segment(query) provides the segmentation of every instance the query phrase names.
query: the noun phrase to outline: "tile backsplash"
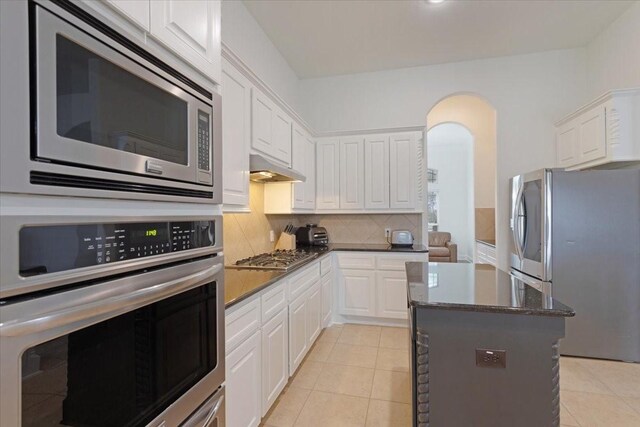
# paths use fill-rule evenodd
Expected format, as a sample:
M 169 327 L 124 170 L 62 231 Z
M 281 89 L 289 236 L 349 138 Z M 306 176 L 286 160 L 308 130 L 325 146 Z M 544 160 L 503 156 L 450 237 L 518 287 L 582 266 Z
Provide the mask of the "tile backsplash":
M 269 231 L 274 229 L 276 243 L 283 228 L 289 223 L 299 226 L 309 223 L 314 223 L 327 228 L 331 242 L 340 243 L 386 243 L 384 228 L 409 230 L 413 233 L 416 243 L 421 242 L 420 214 L 360 214 L 266 215 L 264 211 L 264 184 L 252 183 L 250 185 L 250 203 L 251 213 L 225 214 L 223 228 L 225 264 L 233 264 L 235 260 L 274 250 L 275 242 L 269 242 Z

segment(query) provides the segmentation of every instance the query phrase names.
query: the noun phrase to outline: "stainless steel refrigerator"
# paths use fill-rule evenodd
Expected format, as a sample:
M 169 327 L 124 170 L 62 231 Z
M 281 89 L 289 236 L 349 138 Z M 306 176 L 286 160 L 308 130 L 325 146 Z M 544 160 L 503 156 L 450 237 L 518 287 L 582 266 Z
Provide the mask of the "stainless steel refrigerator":
M 551 295 L 574 309 L 577 316 L 566 320 L 566 337 L 560 343 L 561 354 L 640 362 L 640 169 L 577 171 L 568 172 L 554 169 L 545 169 L 511 178 L 510 183 L 511 219 L 510 261 L 512 273 Z

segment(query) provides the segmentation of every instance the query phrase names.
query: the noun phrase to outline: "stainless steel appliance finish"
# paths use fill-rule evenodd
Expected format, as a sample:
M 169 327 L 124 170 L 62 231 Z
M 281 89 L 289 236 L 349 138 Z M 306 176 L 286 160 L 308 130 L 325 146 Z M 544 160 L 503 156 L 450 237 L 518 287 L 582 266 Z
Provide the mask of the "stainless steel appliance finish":
M 510 256 L 512 273 L 528 283 L 575 308 L 576 316 L 567 320 L 566 337 L 559 343 L 562 354 L 640 362 L 640 335 L 637 330 L 640 320 L 640 169 L 579 171 L 567 172 L 559 170 L 546 169 L 511 178 L 511 222 L 512 238 Z
M 407 247 L 413 245 L 414 240 L 413 236 L 411 232 L 407 230 L 394 230 L 391 234 L 391 245 L 394 246 Z
M 224 273 L 222 256 L 206 258 L 148 271 L 141 271 L 122 277 L 108 278 L 103 281 L 65 291 L 14 300 L 5 300 L 0 309 L 0 371 L 2 379 L 0 383 L 0 425 L 20 425 L 26 421 L 22 416 L 37 417 L 43 415 L 27 406 L 23 400 L 34 389 L 22 387 L 34 376 L 47 376 L 47 393 L 60 389 L 63 397 L 43 405 L 55 411 L 55 416 L 74 419 L 94 416 L 91 411 L 110 412 L 109 405 L 117 405 L 117 397 L 105 395 L 106 390 L 115 390 L 108 394 L 129 393 L 129 388 L 115 391 L 120 383 L 135 381 L 136 401 L 125 408 L 119 407 L 117 416 L 139 425 L 179 425 L 193 413 L 193 425 L 202 425 L 200 418 L 224 417 L 222 405 L 224 373 Z M 40 364 L 38 350 L 51 343 L 57 343 L 57 348 L 52 350 L 57 356 L 58 367 L 52 370 Z M 198 347 L 204 356 L 190 357 L 181 356 L 181 344 L 187 348 Z M 214 293 L 207 299 L 215 305 L 202 306 L 205 300 L 198 296 L 201 289 L 212 289 Z M 93 396 L 97 408 L 87 408 L 85 401 Z M 161 397 L 150 393 L 148 387 L 159 388 L 163 393 Z M 196 365 L 197 371 L 185 371 L 184 366 Z M 130 335 L 127 324 L 136 325 Z M 155 340 L 147 342 L 149 331 Z M 110 373 L 109 368 L 117 365 L 118 369 Z M 128 356 L 121 362 L 116 356 Z M 173 298 L 171 306 L 164 302 Z
M 279 164 L 264 157 L 264 156 L 257 154 L 250 154 L 250 179 L 255 182 L 305 182 L 306 178 L 303 174 L 295 170 Z
M 7 55 L 15 52 L 13 66 L 3 70 L 2 90 L 33 101 L 31 106 L 19 102 L 11 110 L 11 120 L 3 121 L 1 164 L 2 174 L 1 192 L 70 195 L 74 196 L 221 203 L 221 98 L 215 91 L 204 88 L 164 61 L 115 31 L 112 27 L 101 27 L 85 12 L 72 2 L 58 3 L 38 0 L 3 6 L 3 17 L 20 25 L 3 21 L 2 38 L 33 40 L 32 46 L 12 45 Z M 32 75 L 30 82 L 23 77 Z
M 116 203 L 106 199 L 83 199 L 10 195 L 4 194 L 0 207 L 0 230 L 3 241 L 3 249 L 0 259 L 0 298 L 49 289 L 70 284 L 82 280 L 90 280 L 187 259 L 222 252 L 222 216 L 220 210 L 206 204 L 162 203 L 123 200 Z M 116 237 L 105 231 L 104 224 L 165 223 L 174 221 L 198 221 L 213 222 L 213 228 L 205 231 L 211 234 L 213 240 L 210 245 L 200 247 L 183 245 L 186 239 L 172 242 L 180 242 L 180 250 L 163 252 L 154 248 L 141 248 L 140 254 L 121 260 L 114 258 L 107 262 L 105 253 L 99 262 L 95 253 L 95 262 L 89 262 L 58 271 L 27 275 L 21 271 L 21 250 L 23 259 L 26 248 L 20 246 L 21 233 L 30 229 L 43 226 L 94 226 L 101 231 L 102 237 Z M 75 230 L 60 234 L 58 241 L 48 241 L 38 245 L 36 236 L 32 247 L 45 252 L 44 256 L 56 256 L 57 251 L 69 253 L 73 261 L 82 254 L 81 247 L 87 236 L 82 236 Z M 6 248 L 20 248 L 20 250 L 4 250 Z M 92 240 L 86 244 L 99 243 Z
M 318 254 L 309 252 L 302 250 L 277 250 L 273 252 L 266 253 L 239 260 L 233 265 L 228 267 L 239 269 L 256 269 L 277 270 L 286 271 L 296 267 L 318 256 Z
M 329 236 L 327 231 L 325 227 L 320 227 L 316 224 L 306 224 L 306 226 L 298 227 L 295 232 L 296 236 L 296 244 L 304 246 L 326 246 L 329 242 Z

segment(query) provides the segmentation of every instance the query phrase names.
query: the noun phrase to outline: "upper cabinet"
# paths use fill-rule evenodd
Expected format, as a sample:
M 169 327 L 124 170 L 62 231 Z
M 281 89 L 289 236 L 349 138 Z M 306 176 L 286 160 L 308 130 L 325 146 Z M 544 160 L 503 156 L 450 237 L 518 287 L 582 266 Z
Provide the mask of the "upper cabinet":
M 640 128 L 640 89 L 610 92 L 556 123 L 556 166 L 574 170 L 593 168 L 611 168 L 640 163 L 640 140 L 637 136 Z
M 151 0 L 150 5 L 150 35 L 190 63 L 203 74 L 217 83 L 221 83 L 221 0 Z
M 339 169 L 340 157 L 340 147 L 338 139 L 331 138 L 318 140 L 316 147 L 316 210 L 335 210 L 340 208 L 340 173 Z
M 135 24 L 142 28 L 148 32 L 150 29 L 150 4 L 149 0 L 105 0 L 105 2 Z
M 390 139 L 390 208 L 395 209 L 414 209 L 416 206 L 416 199 L 418 186 L 419 176 L 417 172 L 417 160 L 421 151 L 417 145 L 416 137 L 415 133 L 402 133 L 404 134 L 392 135 Z
M 272 100 L 256 88 L 253 88 L 251 101 L 252 105 L 252 133 L 251 146 L 254 150 L 280 161 L 288 166 L 291 166 L 292 121 L 290 117 L 279 108 L 275 104 Z
M 293 206 L 294 210 L 302 209 L 303 210 L 311 210 L 315 209 L 315 196 L 316 192 L 315 185 L 315 143 L 309 134 L 298 125 L 294 125 L 293 130 L 293 168 L 307 177 L 305 182 L 297 183 L 293 183 Z
M 390 196 L 389 191 L 389 171 L 390 167 L 389 156 L 389 137 L 386 135 L 378 135 L 365 137 L 365 151 L 364 155 L 365 159 L 364 177 L 365 187 L 365 209 L 388 209 Z
M 340 139 L 340 209 L 362 209 L 365 207 L 364 198 L 365 189 L 364 158 L 364 138 L 360 137 L 349 137 Z
M 223 202 L 225 211 L 249 211 L 249 162 L 251 135 L 251 84 L 246 77 L 225 60 L 223 60 L 222 77 L 222 95 L 224 100 L 222 113 L 223 167 Z

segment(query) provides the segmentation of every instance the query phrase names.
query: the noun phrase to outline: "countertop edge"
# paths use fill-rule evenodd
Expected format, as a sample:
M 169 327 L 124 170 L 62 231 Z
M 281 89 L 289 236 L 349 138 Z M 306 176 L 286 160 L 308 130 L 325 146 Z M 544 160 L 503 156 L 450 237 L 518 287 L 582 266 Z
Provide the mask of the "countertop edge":
M 547 317 L 575 317 L 575 311 L 569 312 L 549 309 L 539 310 L 501 307 L 486 305 L 455 304 L 447 303 L 432 303 L 426 304 L 413 301 L 409 301 L 409 305 L 413 308 L 420 309 L 429 309 L 455 311 L 462 311 L 484 313 L 496 313 L 516 315 L 521 315 Z

